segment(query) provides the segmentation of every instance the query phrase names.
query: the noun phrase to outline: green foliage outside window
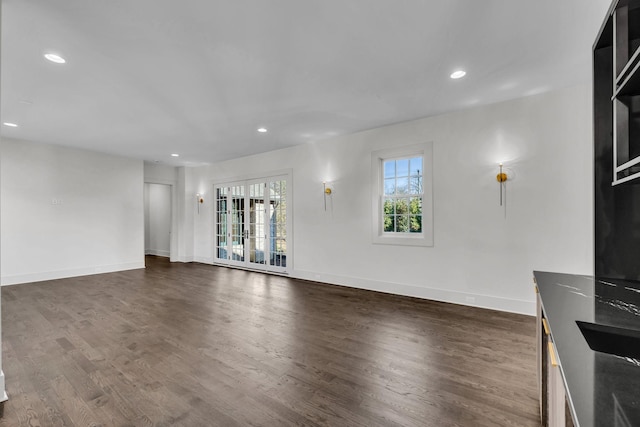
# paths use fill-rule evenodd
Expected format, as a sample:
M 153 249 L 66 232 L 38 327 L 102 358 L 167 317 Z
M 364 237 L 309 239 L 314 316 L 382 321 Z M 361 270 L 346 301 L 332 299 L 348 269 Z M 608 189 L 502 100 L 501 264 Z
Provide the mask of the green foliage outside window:
M 422 233 L 422 200 L 423 195 L 422 180 L 423 159 L 420 155 L 415 157 L 390 159 L 383 162 L 382 191 L 384 195 L 383 216 L 383 227 L 385 233 Z
M 422 197 L 413 197 L 411 198 L 387 198 L 384 202 L 384 232 L 405 232 L 418 233 L 422 232 Z

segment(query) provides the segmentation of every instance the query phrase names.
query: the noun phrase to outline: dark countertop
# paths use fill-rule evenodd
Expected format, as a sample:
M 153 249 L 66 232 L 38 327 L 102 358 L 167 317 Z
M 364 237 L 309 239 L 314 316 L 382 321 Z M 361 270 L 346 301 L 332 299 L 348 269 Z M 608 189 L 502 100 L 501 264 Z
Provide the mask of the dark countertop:
M 640 330 L 640 283 L 613 279 L 602 279 L 585 276 L 535 271 L 534 274 L 540 294 L 544 312 L 549 325 L 577 426 L 583 427 L 610 426 L 621 427 L 640 426 L 640 360 L 612 355 L 591 350 L 576 323 L 577 320 L 587 322 Z

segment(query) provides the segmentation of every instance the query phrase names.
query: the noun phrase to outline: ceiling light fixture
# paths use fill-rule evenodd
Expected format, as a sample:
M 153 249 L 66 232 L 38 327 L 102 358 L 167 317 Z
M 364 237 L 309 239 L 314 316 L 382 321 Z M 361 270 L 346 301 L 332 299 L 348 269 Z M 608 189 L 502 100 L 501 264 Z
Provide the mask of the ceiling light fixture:
M 4 122 L 3 125 L 10 127 L 18 127 L 18 125 L 14 123 L 8 122 Z
M 466 72 L 462 70 L 455 70 L 450 76 L 450 78 L 454 79 L 458 79 L 464 77 L 466 74 Z
M 267 131 L 267 129 L 263 127 L 261 127 L 256 130 L 261 133 L 266 133 Z
M 50 53 L 44 54 L 44 56 L 47 60 L 58 64 L 62 64 L 66 63 L 66 60 L 62 57 L 56 54 Z
M 179 157 L 179 154 L 174 153 L 170 155 L 173 157 Z

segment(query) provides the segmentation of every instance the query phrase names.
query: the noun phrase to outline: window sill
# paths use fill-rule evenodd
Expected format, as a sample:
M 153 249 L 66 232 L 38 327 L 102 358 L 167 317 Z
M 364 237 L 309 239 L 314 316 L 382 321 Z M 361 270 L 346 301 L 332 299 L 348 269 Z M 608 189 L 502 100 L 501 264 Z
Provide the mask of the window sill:
M 414 246 L 433 247 L 433 240 L 428 238 L 423 234 L 409 234 L 400 236 L 396 235 L 379 235 L 373 236 L 373 243 L 376 244 L 390 245 L 405 246 Z

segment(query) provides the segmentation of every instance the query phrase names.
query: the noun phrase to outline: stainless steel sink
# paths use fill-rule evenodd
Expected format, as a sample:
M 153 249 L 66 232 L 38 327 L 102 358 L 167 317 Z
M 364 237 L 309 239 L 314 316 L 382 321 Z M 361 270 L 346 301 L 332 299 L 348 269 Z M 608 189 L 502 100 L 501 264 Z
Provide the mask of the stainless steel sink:
M 627 357 L 636 359 L 640 359 L 640 331 L 638 330 L 610 326 L 580 321 L 576 322 L 590 348 L 595 351 L 606 353 L 623 357 Z

